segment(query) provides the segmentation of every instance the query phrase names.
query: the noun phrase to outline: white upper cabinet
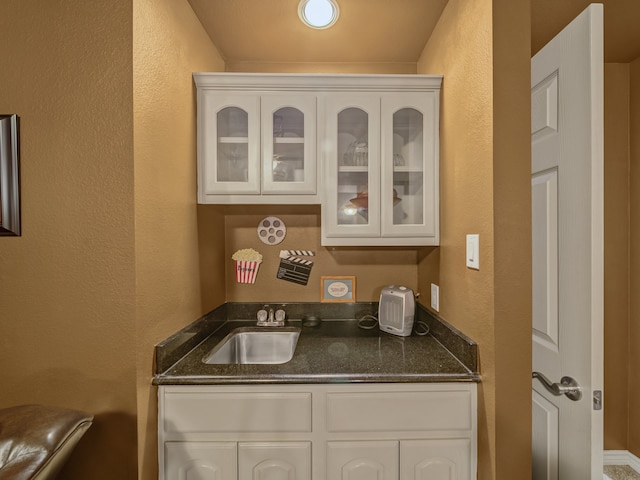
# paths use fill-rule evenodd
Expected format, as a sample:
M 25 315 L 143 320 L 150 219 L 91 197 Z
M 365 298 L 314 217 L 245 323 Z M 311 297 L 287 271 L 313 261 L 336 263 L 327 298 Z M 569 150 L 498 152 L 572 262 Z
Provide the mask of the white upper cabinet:
M 337 75 L 193 73 L 198 90 L 198 202 L 229 204 L 322 204 L 322 244 L 328 246 L 406 246 L 439 245 L 439 184 L 438 180 L 439 110 L 439 94 L 442 77 L 430 75 Z
M 325 121 L 328 144 L 336 148 L 327 151 L 323 160 L 325 193 L 323 203 L 322 244 L 331 246 L 384 245 L 437 245 L 439 240 L 438 183 L 438 127 L 439 89 L 424 92 L 372 92 L 362 96 L 344 95 L 330 97 L 326 100 Z
M 282 204 L 319 203 L 316 158 L 316 95 L 312 92 L 300 92 L 281 84 L 279 80 L 258 75 L 198 73 L 194 74 L 198 90 L 198 202 L 227 204 L 266 203 Z

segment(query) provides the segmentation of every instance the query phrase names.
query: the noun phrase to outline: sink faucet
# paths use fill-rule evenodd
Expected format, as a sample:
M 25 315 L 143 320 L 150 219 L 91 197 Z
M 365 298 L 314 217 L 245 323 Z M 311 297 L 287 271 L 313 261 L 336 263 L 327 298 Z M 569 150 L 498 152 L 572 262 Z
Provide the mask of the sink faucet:
M 279 309 L 274 312 L 274 309 L 266 305 L 265 305 L 264 309 L 259 310 L 257 313 L 257 326 L 285 326 L 285 321 L 286 313 L 283 309 Z

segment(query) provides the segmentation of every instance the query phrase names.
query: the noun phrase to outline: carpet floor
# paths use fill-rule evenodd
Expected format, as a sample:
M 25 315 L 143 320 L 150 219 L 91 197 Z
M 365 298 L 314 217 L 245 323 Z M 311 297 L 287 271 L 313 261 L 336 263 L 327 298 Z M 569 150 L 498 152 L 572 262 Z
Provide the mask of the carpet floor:
M 628 466 L 612 465 L 604 465 L 604 480 L 640 480 L 640 474 Z

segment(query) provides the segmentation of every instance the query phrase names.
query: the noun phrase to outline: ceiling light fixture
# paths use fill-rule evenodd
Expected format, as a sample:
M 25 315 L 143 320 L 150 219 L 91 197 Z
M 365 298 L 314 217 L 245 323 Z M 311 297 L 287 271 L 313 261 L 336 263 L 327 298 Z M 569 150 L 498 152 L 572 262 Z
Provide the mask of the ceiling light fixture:
M 320 29 L 324 29 L 330 27 L 337 21 L 339 14 L 339 9 L 335 0 L 301 0 L 299 4 L 298 11 L 299 16 L 303 22 L 311 28 Z

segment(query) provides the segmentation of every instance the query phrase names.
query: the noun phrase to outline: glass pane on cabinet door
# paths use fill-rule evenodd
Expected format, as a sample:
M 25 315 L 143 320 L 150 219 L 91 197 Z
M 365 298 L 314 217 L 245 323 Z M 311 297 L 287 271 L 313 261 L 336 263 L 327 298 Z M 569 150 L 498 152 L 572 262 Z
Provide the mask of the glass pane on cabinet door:
M 273 150 L 272 177 L 274 182 L 302 182 L 305 180 L 304 163 L 304 149 L 305 145 L 304 130 L 304 113 L 297 109 L 292 107 L 284 107 L 276 111 L 273 116 Z
M 338 115 L 337 129 L 338 151 L 338 213 L 337 217 L 339 225 L 361 225 L 369 223 L 368 214 L 369 173 L 368 150 L 369 141 L 368 120 L 368 114 L 361 109 L 352 107 L 342 110 Z
M 393 202 L 393 223 L 397 225 L 420 225 L 424 223 L 423 199 L 424 195 L 423 179 L 424 167 L 423 126 L 423 116 L 421 112 L 411 108 L 403 108 L 393 114 L 393 192 L 382 192 L 388 197 L 386 201 Z
M 243 182 L 247 181 L 248 171 L 248 113 L 242 109 L 237 107 L 227 107 L 217 112 L 217 158 L 216 173 L 218 182 Z

